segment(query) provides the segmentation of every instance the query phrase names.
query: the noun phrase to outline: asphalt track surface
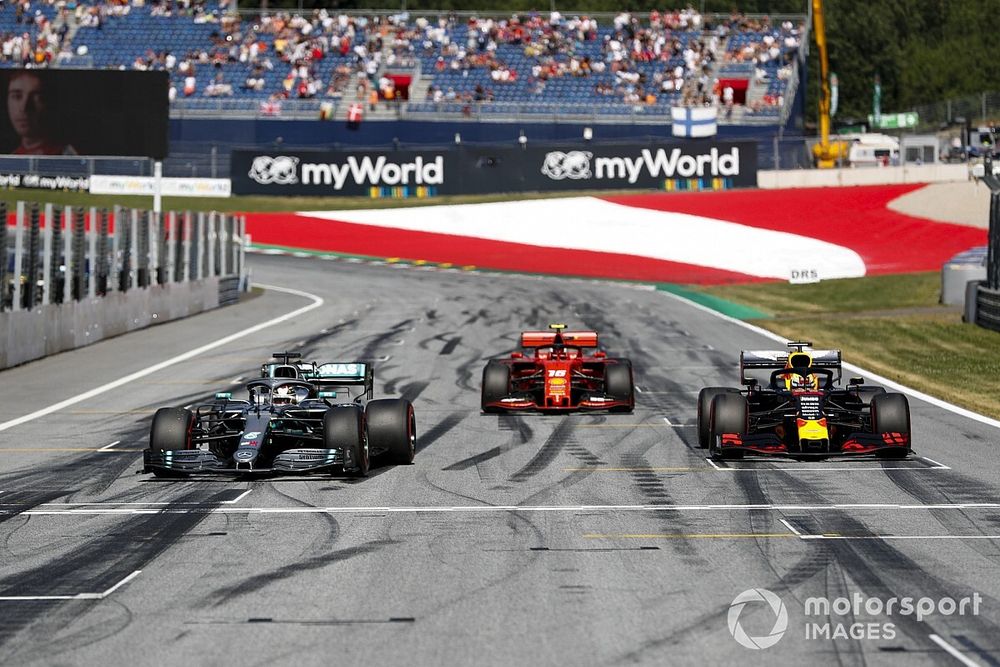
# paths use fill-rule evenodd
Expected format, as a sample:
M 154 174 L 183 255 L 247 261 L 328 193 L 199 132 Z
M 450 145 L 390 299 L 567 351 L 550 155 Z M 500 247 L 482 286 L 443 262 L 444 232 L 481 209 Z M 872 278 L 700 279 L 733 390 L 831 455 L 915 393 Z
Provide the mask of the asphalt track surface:
M 740 348 L 774 348 L 775 342 L 660 292 L 591 282 L 420 269 L 258 255 L 250 260 L 256 282 L 306 290 L 324 299 L 322 306 L 0 432 L 0 664 L 193 664 L 723 664 L 996 664 L 1000 657 L 1000 521 L 995 428 L 916 400 L 911 401 L 917 456 L 909 461 L 740 462 L 716 468 L 695 445 L 695 399 L 700 386 L 734 383 Z M 318 360 L 375 358 L 377 394 L 412 399 L 418 416 L 418 452 L 413 466 L 378 468 L 364 480 L 312 477 L 163 481 L 137 474 L 152 412 L 160 406 L 192 404 L 251 377 L 271 352 L 288 348 Z M 632 357 L 640 390 L 634 415 L 484 416 L 478 410 L 480 374 L 487 358 L 512 351 L 521 328 L 543 327 L 553 320 L 598 329 L 608 352 Z M 0 373 L 0 429 L 8 422 L 315 302 L 286 292 L 268 291 L 239 305 L 156 327 Z M 876 615 L 805 617 L 806 598 L 981 597 L 978 614 Z M 737 644 L 727 627 L 731 603 L 741 591 L 760 587 L 778 594 L 788 614 L 787 632 L 773 647 L 756 651 Z M 893 623 L 893 639 L 806 639 L 807 623 Z M 738 619 L 748 636 L 768 635 L 777 617 L 766 605 L 751 603 Z

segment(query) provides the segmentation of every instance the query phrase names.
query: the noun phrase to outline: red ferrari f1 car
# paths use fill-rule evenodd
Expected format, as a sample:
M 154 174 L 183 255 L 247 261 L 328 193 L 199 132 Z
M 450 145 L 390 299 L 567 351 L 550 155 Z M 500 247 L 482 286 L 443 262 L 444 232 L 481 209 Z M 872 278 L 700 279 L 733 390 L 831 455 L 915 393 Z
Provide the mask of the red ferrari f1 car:
M 615 412 L 631 412 L 634 408 L 634 388 L 631 362 L 625 358 L 611 358 L 598 349 L 598 334 L 593 331 L 565 331 L 565 324 L 551 324 L 548 331 L 526 331 L 521 334 L 521 345 L 526 352 L 513 352 L 509 358 L 490 360 L 483 372 L 481 395 L 482 410 L 488 413 L 525 410 L 563 412 L 567 411 L 604 410 Z

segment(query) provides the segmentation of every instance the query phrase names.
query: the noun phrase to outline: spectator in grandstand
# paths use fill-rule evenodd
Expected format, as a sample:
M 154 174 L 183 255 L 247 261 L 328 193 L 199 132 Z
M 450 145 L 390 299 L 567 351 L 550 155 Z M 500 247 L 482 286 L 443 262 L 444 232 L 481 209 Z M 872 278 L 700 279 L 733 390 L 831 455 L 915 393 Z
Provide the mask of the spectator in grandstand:
M 205 88 L 205 95 L 209 97 L 233 96 L 232 84 L 225 83 L 222 72 L 218 72 L 211 83 Z
M 18 138 L 18 145 L 10 148 L 7 152 L 22 155 L 75 155 L 77 150 L 59 136 L 56 104 L 42 77 L 36 73 L 24 70 L 12 70 L 7 77 L 7 113 L 8 119 Z

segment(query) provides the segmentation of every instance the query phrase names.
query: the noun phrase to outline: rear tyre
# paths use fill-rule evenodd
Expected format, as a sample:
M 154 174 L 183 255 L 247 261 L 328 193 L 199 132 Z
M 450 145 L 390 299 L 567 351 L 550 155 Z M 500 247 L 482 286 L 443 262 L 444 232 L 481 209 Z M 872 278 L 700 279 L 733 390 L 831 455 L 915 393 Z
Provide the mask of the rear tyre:
M 368 403 L 365 411 L 369 441 L 374 448 L 386 451 L 389 459 L 394 465 L 407 465 L 412 464 L 415 453 L 416 432 L 415 415 L 411 402 L 404 399 L 379 399 Z
M 711 403 L 709 416 L 710 432 L 709 451 L 713 459 L 730 458 L 742 458 L 742 452 L 732 452 L 725 454 L 716 448 L 716 439 L 723 434 L 734 434 L 745 437 L 748 429 L 748 406 L 746 398 L 736 393 L 722 393 L 715 396 Z
M 509 395 L 510 389 L 510 367 L 502 363 L 489 361 L 483 372 L 481 391 L 481 407 L 484 413 L 500 413 L 502 410 L 488 404 L 498 402 Z
M 192 445 L 192 433 L 195 421 L 194 412 L 181 408 L 168 408 L 160 408 L 155 414 L 151 426 L 149 444 L 150 450 L 154 452 L 161 452 L 190 449 Z M 184 473 L 173 471 L 154 469 L 153 474 L 160 478 L 182 478 L 188 476 Z
M 873 432 L 877 434 L 888 433 L 899 433 L 910 439 L 910 416 L 908 402 L 904 395 L 896 393 L 884 393 L 873 397 L 870 404 Z M 912 448 L 910 444 L 905 448 L 899 448 L 883 452 L 880 456 L 887 458 L 905 458 L 910 452 Z
M 631 413 L 634 409 L 634 383 L 631 362 L 625 358 L 617 363 L 606 365 L 604 372 L 604 386 L 606 395 L 616 400 L 627 402 L 627 406 L 620 406 L 610 409 L 614 412 Z
M 705 449 L 709 446 L 711 438 L 709 419 L 712 401 L 717 396 L 722 394 L 739 393 L 739 389 L 724 387 L 707 387 L 700 390 L 698 398 L 697 409 L 697 420 L 698 446 Z
M 344 449 L 345 455 L 349 452 L 354 465 L 353 469 L 345 467 L 345 472 L 356 477 L 365 477 L 369 470 L 369 448 L 365 425 L 364 414 L 360 407 L 352 405 L 348 407 L 336 407 L 329 410 L 325 413 L 323 422 L 324 430 L 324 449 Z

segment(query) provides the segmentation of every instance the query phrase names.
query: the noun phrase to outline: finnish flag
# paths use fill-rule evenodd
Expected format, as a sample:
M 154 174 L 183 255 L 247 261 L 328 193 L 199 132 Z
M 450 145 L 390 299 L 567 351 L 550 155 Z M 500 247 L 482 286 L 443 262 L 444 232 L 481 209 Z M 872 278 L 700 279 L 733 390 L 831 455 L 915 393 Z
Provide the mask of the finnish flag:
M 672 136 L 697 138 L 717 135 L 717 115 L 718 111 L 716 107 L 709 107 L 700 106 L 696 107 L 671 107 Z

